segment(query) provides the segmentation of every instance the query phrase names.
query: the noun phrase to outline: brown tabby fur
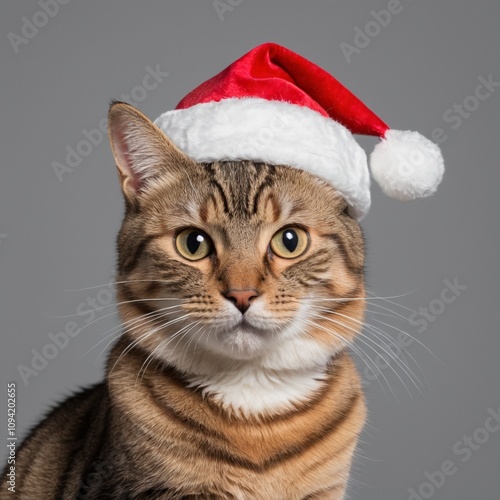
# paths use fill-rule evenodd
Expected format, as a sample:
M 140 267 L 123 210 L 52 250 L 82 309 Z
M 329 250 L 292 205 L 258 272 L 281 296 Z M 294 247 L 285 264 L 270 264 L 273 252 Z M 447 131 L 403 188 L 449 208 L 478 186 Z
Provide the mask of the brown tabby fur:
M 104 382 L 65 401 L 34 429 L 18 452 L 16 498 L 31 500 L 68 499 L 236 499 L 282 500 L 343 499 L 353 453 L 365 416 L 365 406 L 356 369 L 345 349 L 360 329 L 364 308 L 364 243 L 359 225 L 347 214 L 346 203 L 327 182 L 294 168 L 245 162 L 196 163 L 177 149 L 150 121 L 131 106 L 116 102 L 110 109 L 110 134 L 126 201 L 126 213 L 118 241 L 117 291 L 124 332 L 111 350 Z M 277 324 L 291 325 L 306 294 L 315 298 L 318 308 L 305 327 L 304 335 L 331 351 L 320 389 L 304 400 L 279 408 L 250 415 L 224 404 L 202 387 L 188 387 L 188 374 L 157 355 L 163 342 L 191 321 L 199 321 L 197 336 L 216 322 L 227 299 L 221 293 L 231 288 L 257 289 Z M 271 255 L 268 249 L 270 239 L 278 229 L 289 224 L 302 226 L 310 233 L 310 247 L 303 256 L 288 260 Z M 197 262 L 186 261 L 174 250 L 173 241 L 176 229 L 196 226 L 212 237 L 217 252 Z M 153 312 L 172 304 L 159 298 L 180 298 L 168 320 L 190 312 L 189 322 L 174 323 L 147 337 L 147 333 L 165 323 L 165 317 L 155 317 Z M 126 165 L 147 166 L 147 173 L 138 175 Z M 0 499 L 13 498 L 3 487 Z M 182 355 L 188 356 L 189 345 Z

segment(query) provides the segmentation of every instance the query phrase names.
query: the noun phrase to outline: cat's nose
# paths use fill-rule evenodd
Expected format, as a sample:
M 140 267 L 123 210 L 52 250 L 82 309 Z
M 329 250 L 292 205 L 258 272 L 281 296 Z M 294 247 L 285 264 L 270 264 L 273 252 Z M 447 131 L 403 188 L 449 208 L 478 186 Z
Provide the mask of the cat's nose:
M 253 299 L 260 295 L 258 291 L 254 289 L 231 289 L 222 293 L 230 301 L 244 314 L 249 308 Z

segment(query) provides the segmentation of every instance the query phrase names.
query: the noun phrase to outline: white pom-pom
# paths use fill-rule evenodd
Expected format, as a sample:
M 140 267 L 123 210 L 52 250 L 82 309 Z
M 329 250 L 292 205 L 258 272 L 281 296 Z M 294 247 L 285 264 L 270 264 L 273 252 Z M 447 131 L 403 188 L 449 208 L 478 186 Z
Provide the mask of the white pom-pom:
M 370 158 L 370 164 L 372 175 L 386 195 L 403 201 L 407 201 L 432 195 L 436 190 L 442 179 L 444 172 L 444 161 L 439 147 L 435 144 L 417 132 L 392 130 L 388 130 L 381 142 L 377 144 Z

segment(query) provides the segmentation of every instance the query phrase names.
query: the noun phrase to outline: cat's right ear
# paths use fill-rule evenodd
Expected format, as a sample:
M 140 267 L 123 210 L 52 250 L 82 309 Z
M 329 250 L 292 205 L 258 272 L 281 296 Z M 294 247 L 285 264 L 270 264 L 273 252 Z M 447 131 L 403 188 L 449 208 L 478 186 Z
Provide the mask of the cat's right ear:
M 170 175 L 173 177 L 183 161 L 189 160 L 185 154 L 178 149 L 156 125 L 143 114 L 131 105 L 121 102 L 113 102 L 109 108 L 108 121 L 108 134 L 113 154 L 117 167 L 124 195 L 127 200 L 133 202 L 139 194 L 147 190 L 148 186 L 158 177 L 166 178 Z

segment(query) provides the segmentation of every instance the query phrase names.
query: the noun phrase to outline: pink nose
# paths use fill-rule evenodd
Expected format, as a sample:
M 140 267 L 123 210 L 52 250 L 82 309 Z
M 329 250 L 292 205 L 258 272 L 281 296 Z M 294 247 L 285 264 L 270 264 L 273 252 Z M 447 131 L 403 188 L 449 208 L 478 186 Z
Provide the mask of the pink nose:
M 254 289 L 230 289 L 222 294 L 236 306 L 243 314 L 247 311 L 251 304 L 251 301 L 260 294 Z

